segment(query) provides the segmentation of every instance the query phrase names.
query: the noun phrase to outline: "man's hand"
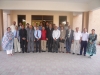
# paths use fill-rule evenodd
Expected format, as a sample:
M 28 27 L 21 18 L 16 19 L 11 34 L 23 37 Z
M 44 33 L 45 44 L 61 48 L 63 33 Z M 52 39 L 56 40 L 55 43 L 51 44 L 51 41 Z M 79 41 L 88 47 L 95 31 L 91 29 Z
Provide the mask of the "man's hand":
M 72 40 L 72 43 L 74 43 L 74 40 Z
M 56 41 L 56 37 L 54 40 Z
M 28 43 L 28 40 L 27 41 Z
M 11 38 L 8 39 L 11 40 Z
M 48 40 L 48 38 L 45 39 Z
M 62 40 L 62 38 L 59 39 Z
M 22 38 L 24 40 L 27 38 Z

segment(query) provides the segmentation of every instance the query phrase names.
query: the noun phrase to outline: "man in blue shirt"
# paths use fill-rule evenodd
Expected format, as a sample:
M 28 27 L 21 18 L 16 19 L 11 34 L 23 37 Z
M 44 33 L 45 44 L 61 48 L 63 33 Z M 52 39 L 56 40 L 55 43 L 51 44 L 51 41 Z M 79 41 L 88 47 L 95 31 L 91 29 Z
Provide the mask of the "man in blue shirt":
M 36 45 L 36 52 L 39 52 L 37 51 L 41 52 L 41 30 L 40 32 L 39 27 L 36 27 L 36 29 L 34 33 Z
M 20 42 L 19 31 L 17 25 L 15 28 L 16 30 L 14 32 L 14 48 L 15 52 L 21 52 L 20 44 L 19 40 Z

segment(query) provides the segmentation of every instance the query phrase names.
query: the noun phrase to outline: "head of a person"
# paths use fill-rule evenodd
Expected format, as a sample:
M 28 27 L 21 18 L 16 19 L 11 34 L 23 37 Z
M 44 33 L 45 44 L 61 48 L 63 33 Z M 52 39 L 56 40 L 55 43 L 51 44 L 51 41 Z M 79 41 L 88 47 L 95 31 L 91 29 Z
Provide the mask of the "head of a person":
M 18 26 L 16 26 L 15 29 L 18 30 Z
M 68 26 L 68 29 L 71 29 L 71 26 Z
M 43 25 L 42 30 L 45 30 L 45 27 Z
M 63 25 L 61 24 L 58 26 L 61 27 Z
M 46 26 L 50 25 L 48 24 L 50 23 L 46 22 Z
M 79 27 L 76 27 L 76 32 L 78 32 L 79 31 Z
M 49 28 L 52 28 L 52 24 L 49 24 Z
M 53 24 L 53 28 L 55 28 L 55 24 Z
M 29 28 L 29 23 L 26 24 L 27 28 Z
M 22 23 L 20 21 L 19 26 L 22 26 Z
M 55 25 L 54 29 L 57 30 L 59 28 Z
M 31 25 L 28 26 L 30 27 L 28 28 L 33 29 L 33 26 Z
M 13 25 L 16 25 L 16 23 L 17 22 L 13 21 Z
M 43 25 L 41 21 L 40 24 L 41 27 Z
M 26 28 L 24 27 L 26 26 L 22 25 L 22 29 Z
M 59 27 L 62 29 L 60 30 L 64 30 L 64 27 L 63 26 Z
M 39 27 L 37 25 L 36 30 L 39 30 Z
M 66 22 L 67 27 L 69 24 L 69 22 Z
M 85 27 L 83 30 L 84 33 L 88 31 L 87 30 Z
M 10 32 L 11 30 L 11 28 L 9 27 L 7 27 L 7 32 Z
M 93 29 L 91 30 L 92 34 L 95 34 L 95 29 Z
M 34 27 L 36 27 L 36 21 L 34 24 Z

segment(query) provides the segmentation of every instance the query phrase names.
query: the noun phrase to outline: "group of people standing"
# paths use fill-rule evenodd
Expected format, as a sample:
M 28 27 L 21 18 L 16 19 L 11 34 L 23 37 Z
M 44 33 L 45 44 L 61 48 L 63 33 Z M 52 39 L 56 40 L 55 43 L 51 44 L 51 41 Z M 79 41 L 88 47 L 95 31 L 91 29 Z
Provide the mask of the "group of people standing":
M 93 56 L 93 54 L 96 54 L 96 45 L 97 35 L 95 33 L 95 29 L 92 29 L 91 34 L 87 33 L 87 29 L 85 28 L 84 27 L 83 32 L 80 32 L 79 30 L 79 26 L 78 28 L 77 26 L 75 31 L 71 29 L 72 28 L 68 25 L 68 21 L 67 24 L 64 26 L 61 25 L 58 27 L 54 24 L 55 25 L 49 24 L 47 21 L 46 26 L 42 26 L 42 22 L 41 21 L 40 26 L 36 26 L 36 24 L 33 25 L 35 26 L 30 25 L 27 23 L 26 27 L 20 23 L 19 26 L 16 26 L 16 22 L 14 21 L 12 26 L 11 24 L 11 26 L 7 28 L 7 32 L 4 35 L 2 41 L 2 48 L 6 51 L 8 55 L 13 55 L 13 49 L 16 54 L 16 52 L 20 52 L 24 53 L 25 52 L 27 53 L 34 52 L 32 53 L 36 52 L 40 52 L 41 54 L 42 50 L 44 52 L 46 51 L 51 52 L 55 53 L 54 52 L 58 53 L 59 52 L 66 53 L 70 53 L 80 55 L 84 54 L 85 57 L 87 52 L 89 55 L 89 57 Z M 82 53 L 83 51 L 84 49 L 84 53 Z

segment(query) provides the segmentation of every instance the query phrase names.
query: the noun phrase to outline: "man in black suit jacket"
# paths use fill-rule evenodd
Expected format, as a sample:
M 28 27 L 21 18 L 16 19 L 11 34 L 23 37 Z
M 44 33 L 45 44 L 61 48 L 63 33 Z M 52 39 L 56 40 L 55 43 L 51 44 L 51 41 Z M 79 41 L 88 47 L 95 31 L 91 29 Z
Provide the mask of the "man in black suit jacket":
M 50 24 L 48 30 L 47 29 L 47 34 L 48 46 L 48 52 L 52 52 L 52 48 L 53 40 L 52 33 L 53 31 L 52 24 Z
M 20 40 L 20 42 L 23 54 L 25 52 L 27 52 L 27 32 L 23 24 L 22 27 L 19 32 Z
M 45 30 L 47 31 L 49 27 L 49 23 L 47 22 L 46 21 Z

